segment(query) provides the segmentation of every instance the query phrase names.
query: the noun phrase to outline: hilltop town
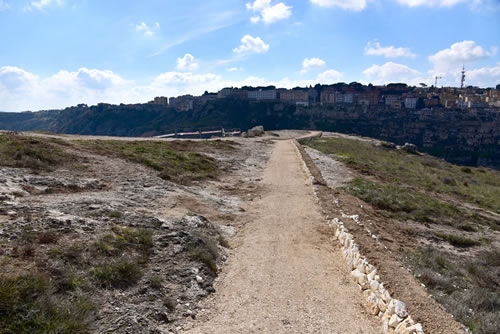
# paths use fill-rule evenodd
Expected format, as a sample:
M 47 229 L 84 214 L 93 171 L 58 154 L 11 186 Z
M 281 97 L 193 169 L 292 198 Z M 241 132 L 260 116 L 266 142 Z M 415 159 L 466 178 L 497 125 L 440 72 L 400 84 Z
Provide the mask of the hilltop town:
M 494 88 L 481 88 L 469 86 L 465 88 L 447 87 L 439 88 L 423 84 L 419 87 L 409 86 L 403 83 L 394 83 L 383 86 L 365 85 L 355 82 L 349 84 L 339 83 L 328 85 L 318 85 L 307 88 L 298 87 L 291 89 L 278 88 L 274 86 L 260 87 L 224 88 L 216 93 L 205 92 L 202 96 L 184 95 L 176 97 L 157 97 L 148 103 L 169 106 L 180 111 L 186 111 L 204 105 L 209 101 L 220 99 L 236 99 L 265 102 L 277 101 L 303 107 L 318 106 L 326 106 L 338 104 L 363 105 L 384 105 L 396 109 L 421 109 L 428 108 L 465 109 L 479 108 L 494 109 L 500 108 L 500 84 Z

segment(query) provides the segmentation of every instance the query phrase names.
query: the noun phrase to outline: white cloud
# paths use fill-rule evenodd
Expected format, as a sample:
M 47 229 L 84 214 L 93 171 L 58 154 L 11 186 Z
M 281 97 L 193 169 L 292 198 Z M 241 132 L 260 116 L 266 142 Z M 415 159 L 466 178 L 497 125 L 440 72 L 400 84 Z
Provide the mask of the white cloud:
M 144 22 L 139 23 L 141 24 L 136 24 L 135 29 L 136 31 L 141 32 L 147 37 L 151 37 L 155 34 L 154 33 L 150 27 Z
M 261 21 L 267 24 L 273 23 L 280 20 L 285 19 L 291 16 L 291 7 L 282 2 L 280 2 L 274 5 L 271 5 L 271 0 L 256 0 L 252 3 L 247 3 L 246 6 L 247 9 L 257 13 L 257 15 L 250 18 L 252 23 L 257 23 Z
M 260 37 L 253 37 L 250 35 L 245 35 L 241 40 L 241 45 L 233 50 L 233 52 L 238 53 L 266 53 L 269 49 L 269 45 L 264 42 Z
M 319 58 L 306 58 L 303 60 L 301 73 L 304 74 L 308 72 L 310 70 L 322 68 L 326 65 L 326 62 L 323 60 Z
M 109 88 L 126 84 L 127 82 L 118 75 L 108 70 L 99 70 L 93 69 L 81 68 L 75 72 L 71 72 L 63 70 L 43 81 L 49 91 L 57 91 L 64 90 L 68 87 L 77 87 L 82 89 L 99 90 L 105 90 Z
M 481 0 L 425 0 L 396 0 L 401 4 L 406 5 L 410 7 L 426 6 L 431 7 L 450 7 L 460 3 L 465 3 L 469 2 L 476 3 L 480 1 Z
M 381 46 L 379 42 L 375 42 L 373 45 L 370 41 L 365 48 L 365 55 L 382 56 L 388 58 L 405 57 L 414 58 L 417 56 L 411 52 L 409 48 L 398 47 L 390 46 L 385 47 Z
M 416 80 L 422 80 L 416 77 L 422 73 L 405 65 L 392 62 L 387 62 L 382 65 L 373 65 L 362 72 L 368 81 L 377 84 L 383 84 L 393 82 L 405 82 L 410 83 Z
M 472 62 L 495 55 L 497 52 L 497 48 L 493 47 L 491 51 L 487 51 L 473 41 L 464 41 L 455 43 L 448 48 L 444 49 L 429 57 L 429 61 L 434 65 L 434 72 L 443 74 L 462 66 L 464 64 Z
M 312 3 L 321 7 L 326 7 L 330 8 L 333 7 L 337 7 L 346 10 L 356 11 L 360 11 L 366 8 L 368 0 L 310 0 L 311 2 Z
M 234 72 L 242 71 L 243 70 L 240 66 L 240 68 L 236 67 L 229 67 L 231 68 L 227 68 L 226 71 L 231 73 Z
M 199 68 L 199 64 L 191 54 L 188 53 L 183 56 L 185 57 L 179 58 L 177 60 L 177 69 L 183 71 L 194 71 L 198 69 Z
M 200 95 L 205 91 L 213 92 L 225 87 L 239 87 L 247 85 L 262 86 L 274 85 L 278 87 L 291 88 L 299 86 L 304 87 L 318 83 L 331 83 L 339 81 L 342 77 L 342 73 L 332 69 L 325 71 L 313 79 L 301 80 L 292 80 L 286 77 L 279 80 L 267 80 L 263 78 L 249 76 L 241 80 L 228 80 L 219 75 L 211 73 L 199 74 L 177 71 L 162 73 L 155 77 L 152 81 L 141 84 L 123 78 L 112 71 L 82 68 L 73 72 L 63 70 L 47 78 L 42 78 L 16 67 L 2 67 L 0 71 L 0 110 L 14 111 L 35 110 L 63 108 L 81 103 L 92 104 L 103 103 L 138 103 L 145 102 L 156 96 L 176 96 L 186 94 Z
M 342 73 L 332 69 L 330 69 L 318 75 L 317 80 L 319 83 L 328 84 L 335 83 L 341 81 L 343 77 Z
M 63 0 L 40 0 L 36 1 L 32 1 L 28 6 L 27 4 L 24 8 L 24 11 L 30 11 L 33 9 L 42 10 L 46 7 L 54 4 L 60 6 L 63 4 Z
M 11 92 L 22 91 L 25 87 L 32 88 L 37 81 L 38 77 L 17 67 L 8 66 L 0 68 L 0 92 L 5 92 L 9 91 Z
M 111 71 L 106 71 L 82 68 L 75 72 L 61 71 L 47 78 L 41 78 L 18 67 L 1 67 L 0 72 L 0 109 L 10 111 L 35 110 L 53 108 L 62 108 L 80 103 L 86 103 L 93 104 L 101 102 L 119 103 L 137 101 L 138 97 L 131 89 L 134 85 L 133 81 L 127 81 Z

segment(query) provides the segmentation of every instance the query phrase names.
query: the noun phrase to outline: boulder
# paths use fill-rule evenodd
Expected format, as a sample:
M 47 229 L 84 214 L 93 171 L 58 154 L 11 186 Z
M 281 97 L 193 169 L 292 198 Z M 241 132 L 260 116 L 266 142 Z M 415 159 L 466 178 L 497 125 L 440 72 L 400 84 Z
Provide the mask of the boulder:
M 373 293 L 372 293 L 367 299 L 368 304 L 370 313 L 373 315 L 377 315 L 379 313 L 378 300 L 377 296 Z
M 396 149 L 397 147 L 397 145 L 391 142 L 382 141 L 381 143 L 380 141 L 380 146 L 385 148 L 392 149 Z
M 247 131 L 247 136 L 250 137 L 256 137 L 264 135 L 264 127 L 262 126 L 257 126 L 252 128 Z
M 408 152 L 408 153 L 412 153 L 414 154 L 418 153 L 418 147 L 416 145 L 408 143 L 404 143 L 406 144 L 401 148 L 404 150 Z
M 408 314 L 405 303 L 401 301 L 396 299 L 392 299 L 388 306 L 388 312 L 391 314 L 395 314 L 399 317 L 405 319 L 408 315 Z

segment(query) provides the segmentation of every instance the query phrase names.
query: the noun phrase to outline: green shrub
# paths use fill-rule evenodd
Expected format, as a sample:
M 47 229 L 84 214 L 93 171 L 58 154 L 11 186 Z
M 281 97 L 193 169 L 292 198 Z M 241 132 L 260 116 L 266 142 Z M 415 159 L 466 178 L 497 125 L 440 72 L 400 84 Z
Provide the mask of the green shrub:
M 142 271 L 138 264 L 126 259 L 120 259 L 110 263 L 104 263 L 96 266 L 91 269 L 90 272 L 95 278 L 100 286 L 106 288 L 126 288 L 138 282 L 142 276 Z
M 152 275 L 149 279 L 149 283 L 152 288 L 156 290 L 160 290 L 163 286 L 163 278 L 159 275 Z
M 210 272 L 213 276 L 217 276 L 217 266 L 216 262 L 218 257 L 218 251 L 217 244 L 211 237 L 198 234 L 194 236 L 194 241 L 193 241 L 187 245 L 187 251 L 189 256 L 192 260 L 200 262 L 206 265 Z
M 475 240 L 462 236 L 453 234 L 437 233 L 436 232 L 436 236 L 448 242 L 452 245 L 456 247 L 462 247 L 464 248 L 476 246 L 480 245 L 482 243 L 479 241 Z
M 52 289 L 50 281 L 44 276 L 40 274 L 26 274 L 18 276 L 0 276 L 0 332 L 8 334 L 56 333 L 87 333 L 90 321 L 95 308 L 92 302 L 88 299 L 80 298 L 73 302 L 61 298 L 57 298 L 52 295 Z
M 37 138 L 11 133 L 0 134 L 0 166 L 19 168 L 29 168 L 35 171 L 51 171 L 62 165 L 68 161 L 75 161 L 75 157 L 63 151 L 56 144 L 57 140 Z

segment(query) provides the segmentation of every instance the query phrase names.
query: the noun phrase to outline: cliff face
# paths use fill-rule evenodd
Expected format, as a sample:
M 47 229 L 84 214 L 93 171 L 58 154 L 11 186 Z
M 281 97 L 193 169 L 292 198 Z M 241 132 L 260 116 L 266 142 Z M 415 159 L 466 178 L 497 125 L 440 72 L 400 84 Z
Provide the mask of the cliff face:
M 267 129 L 314 129 L 350 133 L 377 138 L 401 144 L 408 142 L 418 145 L 420 149 L 460 164 L 481 165 L 500 169 L 500 113 L 495 111 L 455 110 L 436 109 L 428 110 L 391 109 L 384 106 L 337 105 L 329 107 L 316 106 L 311 108 L 304 108 L 276 102 L 262 103 L 239 100 L 224 99 L 209 102 L 190 111 L 180 112 L 164 106 L 146 104 L 130 105 L 114 105 L 100 104 L 92 107 L 80 106 L 57 110 L 32 113 L 0 113 L 0 129 L 21 131 L 42 130 L 63 133 L 95 135 L 126 136 L 143 136 L 160 135 L 181 128 L 222 127 L 247 129 L 256 125 L 262 125 Z
M 322 108 L 313 109 L 302 112 L 309 113 L 316 129 L 351 133 L 391 141 L 401 145 L 407 142 L 415 144 L 422 150 L 460 164 L 479 165 L 500 168 L 500 112 L 450 110 L 441 109 L 433 110 L 411 110 L 403 109 L 399 110 L 389 109 L 384 106 L 376 106 L 368 108 L 359 106 L 347 107 L 343 106 L 330 110 Z

